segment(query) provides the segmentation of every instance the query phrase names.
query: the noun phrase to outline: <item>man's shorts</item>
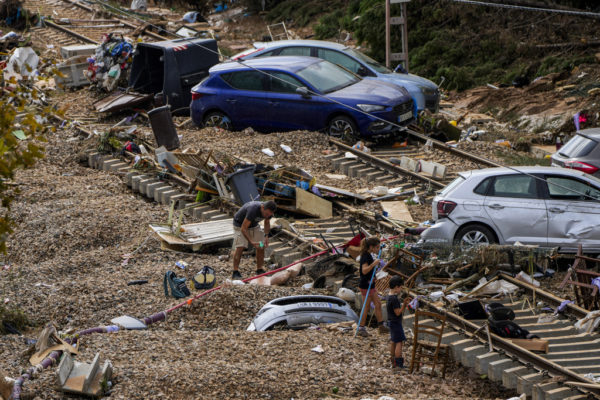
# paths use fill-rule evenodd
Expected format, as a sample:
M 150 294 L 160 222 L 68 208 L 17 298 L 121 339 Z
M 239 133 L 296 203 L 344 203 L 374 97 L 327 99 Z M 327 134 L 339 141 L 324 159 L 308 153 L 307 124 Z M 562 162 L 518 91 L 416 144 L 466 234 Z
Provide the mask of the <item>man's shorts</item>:
M 241 247 L 248 247 L 249 243 L 242 233 L 240 227 L 234 226 L 234 230 L 233 249 Z M 265 240 L 264 232 L 261 230 L 260 226 L 256 225 L 258 226 L 252 228 L 248 228 L 248 234 L 253 242 L 258 243 Z
M 396 343 L 398 343 L 406 341 L 405 332 L 404 334 L 403 326 L 401 321 L 389 321 L 390 337 L 391 342 Z

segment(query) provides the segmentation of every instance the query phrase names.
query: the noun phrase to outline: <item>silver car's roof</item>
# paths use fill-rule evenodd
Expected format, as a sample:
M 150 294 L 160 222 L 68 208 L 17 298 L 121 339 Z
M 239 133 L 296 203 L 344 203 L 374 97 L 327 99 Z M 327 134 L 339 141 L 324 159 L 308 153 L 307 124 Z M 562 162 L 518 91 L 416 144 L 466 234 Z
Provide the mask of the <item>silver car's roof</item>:
M 316 40 L 277 40 L 279 41 L 267 42 L 256 42 L 252 44 L 256 48 L 264 47 L 262 48 L 274 48 L 293 45 L 298 45 L 329 48 L 339 50 L 345 49 L 350 47 L 345 45 L 333 42 Z
M 589 178 L 591 176 L 583 172 L 572 169 L 552 167 L 542 166 L 519 166 L 509 168 L 505 167 L 493 168 L 488 168 L 459 172 L 459 175 L 466 179 L 470 177 L 491 176 L 501 175 L 509 173 L 517 173 L 522 172 L 526 174 L 554 174 L 558 173 L 575 177 L 580 177 L 584 176 Z

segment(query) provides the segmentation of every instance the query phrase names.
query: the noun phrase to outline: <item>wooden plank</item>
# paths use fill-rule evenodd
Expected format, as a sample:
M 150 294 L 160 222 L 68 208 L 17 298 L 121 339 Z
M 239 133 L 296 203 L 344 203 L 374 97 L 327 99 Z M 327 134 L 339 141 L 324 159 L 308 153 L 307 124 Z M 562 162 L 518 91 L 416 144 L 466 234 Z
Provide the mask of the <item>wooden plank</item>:
M 381 204 L 383 211 L 387 212 L 389 218 L 402 221 L 409 222 L 414 222 L 411 214 L 405 202 L 403 201 L 383 201 L 379 204 Z
M 321 218 L 332 218 L 332 203 L 317 196 L 309 192 L 299 188 L 296 188 L 296 209 L 311 215 Z
M 314 186 L 321 190 L 329 192 L 343 196 L 350 197 L 358 200 L 365 201 L 367 200 L 364 196 L 335 187 L 322 185 L 320 184 L 315 184 Z
M 531 351 L 540 351 L 546 353 L 548 352 L 548 340 L 538 339 L 506 339 L 514 344 Z

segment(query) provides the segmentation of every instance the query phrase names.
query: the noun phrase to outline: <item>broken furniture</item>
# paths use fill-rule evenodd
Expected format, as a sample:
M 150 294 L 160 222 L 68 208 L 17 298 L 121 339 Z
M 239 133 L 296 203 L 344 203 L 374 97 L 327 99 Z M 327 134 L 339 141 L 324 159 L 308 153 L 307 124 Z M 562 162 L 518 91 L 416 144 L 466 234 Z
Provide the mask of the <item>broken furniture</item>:
M 150 228 L 158 235 L 164 248 L 175 248 L 180 247 L 189 248 L 193 251 L 198 251 L 203 245 L 228 241 L 233 239 L 233 219 L 227 219 L 225 220 L 220 220 L 189 224 L 179 225 L 179 229 L 174 233 L 170 225 L 164 225 L 150 224 Z
M 600 264 L 600 260 L 589 257 L 583 255 L 582 245 L 579 244 L 577 253 L 575 256 L 575 261 L 568 271 L 563 281 L 559 287 L 562 289 L 568 284 L 573 285 L 573 290 L 575 294 L 576 301 L 579 306 L 589 310 L 595 310 L 600 309 L 600 298 L 599 293 L 600 277 L 600 273 L 589 270 L 593 268 L 597 269 Z M 593 267 L 588 267 L 587 262 L 595 263 Z
M 133 59 L 129 81 L 129 85 L 132 90 L 142 93 L 154 94 L 162 93 L 162 104 L 169 104 L 172 108 L 174 114 L 184 113 L 188 109 L 191 102 L 191 88 L 200 82 L 204 77 L 208 76 L 208 70 L 219 62 L 216 40 L 212 39 L 184 39 L 186 38 L 149 43 L 138 43 Z
M 446 315 L 425 311 L 417 310 L 415 314 L 413 334 L 413 347 L 410 365 L 410 373 L 424 365 L 432 365 L 431 370 L 431 375 L 434 376 L 436 366 L 442 364 L 442 376 L 444 379 L 449 358 L 450 349 L 448 345 L 441 343 L 446 321 Z
M 64 352 L 63 356 L 58 367 L 58 382 L 62 391 L 67 392 L 87 395 L 95 397 L 101 396 L 108 388 L 108 383 L 112 375 L 112 366 L 110 361 L 106 360 L 103 366 L 100 368 L 99 353 L 96 354 L 91 364 L 75 362 L 69 352 Z

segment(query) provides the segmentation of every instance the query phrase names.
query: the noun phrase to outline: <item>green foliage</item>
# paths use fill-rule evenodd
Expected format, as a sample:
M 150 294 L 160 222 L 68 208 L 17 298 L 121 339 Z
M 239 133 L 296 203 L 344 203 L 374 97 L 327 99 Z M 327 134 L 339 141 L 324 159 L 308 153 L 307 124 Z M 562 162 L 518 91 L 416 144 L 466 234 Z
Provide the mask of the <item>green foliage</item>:
M 271 9 L 267 15 L 267 19 L 272 22 L 279 22 L 283 21 L 290 24 L 290 26 L 303 27 L 314 21 L 320 16 L 344 9 L 348 0 L 331 0 L 327 1 L 315 0 L 286 0 L 278 3 L 275 7 Z
M 4 329 L 4 321 L 20 331 L 24 330 L 30 324 L 29 320 L 25 314 L 21 310 L 16 308 L 12 309 L 8 309 L 8 308 L 0 304 L 0 334 L 4 334 L 9 333 Z
M 28 80 L 23 80 L 19 82 L 13 77 L 5 81 L 3 74 L 0 78 L 0 85 L 3 90 L 0 96 L 0 200 L 1 204 L 0 213 L 0 252 L 6 252 L 6 236 L 12 232 L 12 222 L 9 215 L 10 205 L 19 190 L 10 182 L 14 177 L 15 171 L 21 168 L 32 167 L 38 159 L 43 157 L 44 149 L 38 142 L 44 141 L 45 123 L 51 112 L 51 108 L 44 105 L 43 94 Z M 16 130 L 17 134 L 26 136 L 25 140 L 18 139 L 15 135 Z M 45 76 L 39 79 L 47 79 Z
M 409 61 L 410 71 L 439 83 L 445 77 L 444 88 L 460 90 L 487 83 L 511 83 L 517 76 L 526 76 L 530 79 L 549 73 L 572 68 L 577 65 L 594 61 L 593 47 L 585 51 L 544 48 L 536 45 L 569 42 L 592 36 L 595 30 L 594 21 L 574 18 L 571 24 L 565 21 L 568 17 L 549 14 L 542 24 L 536 14 L 431 0 L 412 0 L 408 5 L 408 33 Z M 385 4 L 383 0 L 350 0 L 345 3 L 345 8 L 339 7 L 323 16 L 315 27 L 318 39 L 332 38 L 342 29 L 352 32 L 358 43 L 369 49 L 367 54 L 382 63 L 385 59 Z M 400 52 L 401 38 L 397 27 L 391 27 L 392 52 Z M 585 0 L 555 1 L 562 6 L 577 7 L 591 7 L 590 2 Z M 401 5 L 391 4 L 391 16 L 400 15 Z M 569 29 L 555 29 L 556 24 Z

